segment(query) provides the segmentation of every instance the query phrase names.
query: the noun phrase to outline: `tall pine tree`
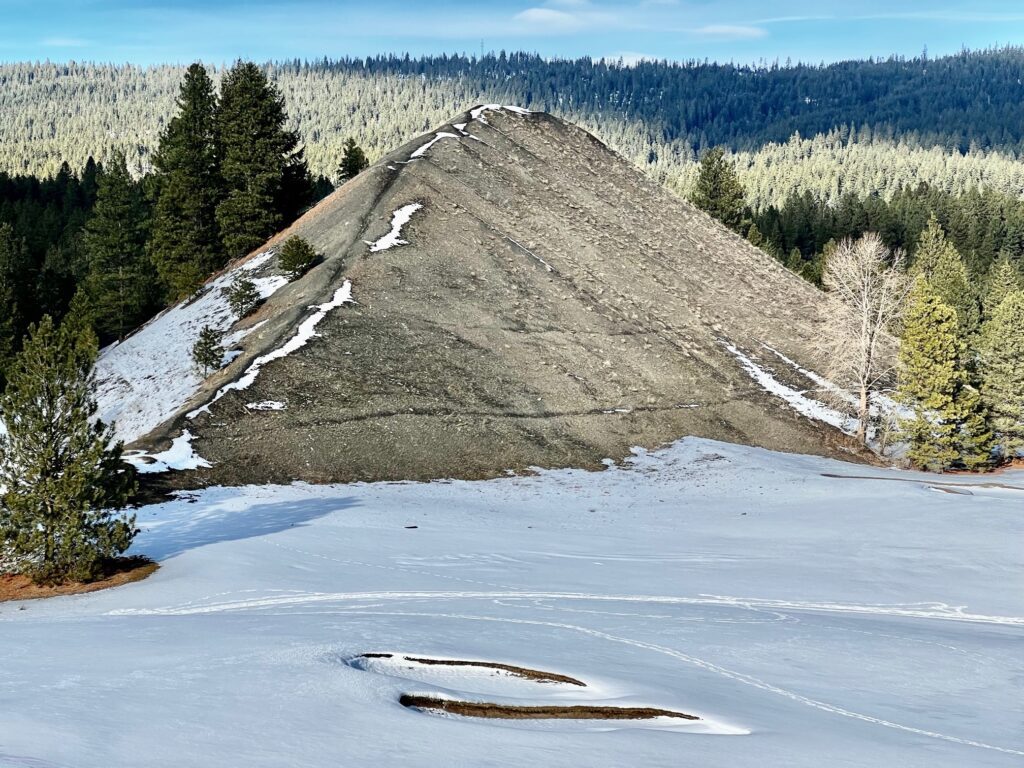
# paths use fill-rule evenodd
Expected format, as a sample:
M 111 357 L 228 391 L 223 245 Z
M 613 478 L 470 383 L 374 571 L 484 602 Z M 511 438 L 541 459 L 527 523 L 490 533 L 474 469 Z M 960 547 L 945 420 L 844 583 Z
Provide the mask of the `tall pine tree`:
M 355 177 L 369 166 L 369 162 L 362 149 L 358 145 L 353 137 L 348 137 L 343 145 L 343 156 L 338 170 L 339 182 L 342 184 Z
M 198 63 L 190 66 L 185 75 L 177 101 L 178 112 L 161 135 L 159 147 L 154 157 L 156 200 L 149 253 L 171 300 L 189 296 L 210 274 L 225 263 L 215 211 L 223 196 L 216 149 L 216 124 L 217 102 L 212 83 L 204 67 Z
M 992 424 L 1001 455 L 1005 458 L 1013 458 L 1024 445 L 1024 291 L 1015 290 L 1005 296 L 983 328 L 979 345 L 979 368 L 983 401 L 991 413 Z
M 901 401 L 912 411 L 912 417 L 901 420 L 901 429 L 909 444 L 908 459 L 916 466 L 934 471 L 943 471 L 958 464 L 975 470 L 988 465 L 991 456 L 992 438 L 977 390 L 970 386 L 963 362 L 965 346 L 959 327 L 956 310 L 944 303 L 926 279 L 918 278 L 908 300 L 899 355 L 899 393 Z
M 96 337 L 85 323 L 71 321 L 58 330 L 47 315 L 32 331 L 10 371 L 7 390 L 0 402 L 7 431 L 0 438 L 0 536 L 23 570 L 37 582 L 56 583 L 68 580 L 88 580 L 101 576 L 106 562 L 127 550 L 136 532 L 134 516 L 121 514 L 135 488 L 133 471 L 121 461 L 121 444 L 113 442 L 112 429 L 94 419 L 97 410 L 92 369 L 97 351 Z
M 986 291 L 982 298 L 983 318 L 986 322 L 991 319 L 1002 302 L 1010 293 L 1024 290 L 1024 278 L 1007 255 L 1003 255 L 1000 259 L 994 262 L 989 271 L 986 281 Z
M 961 334 L 969 335 L 977 330 L 979 321 L 978 303 L 974 292 L 971 288 L 966 266 L 955 246 L 947 238 L 936 217 L 932 214 L 926 227 L 919 238 L 915 251 L 912 274 L 924 277 L 941 301 L 956 311 Z
M 744 191 L 735 170 L 725 157 L 724 152 L 721 148 L 715 147 L 704 154 L 700 162 L 698 178 L 691 199 L 695 205 L 738 233 L 745 233 L 749 226 Z
M 299 178 L 307 175 L 297 135 L 286 128 L 287 117 L 283 98 L 261 68 L 250 62 L 239 62 L 223 77 L 217 125 L 217 139 L 221 162 L 221 173 L 225 183 L 225 198 L 217 205 L 216 216 L 225 250 L 230 258 L 242 256 L 261 244 L 301 207 L 296 199 Z
M 85 228 L 84 243 L 90 269 L 85 283 L 94 326 L 102 336 L 121 339 L 134 329 L 148 314 L 153 302 L 153 283 L 150 264 L 146 251 L 149 217 L 141 187 L 129 175 L 123 154 L 117 154 L 106 167 L 99 179 L 96 204 Z
M 20 347 L 20 340 L 29 321 L 33 302 L 31 258 L 23 238 L 18 236 L 10 224 L 4 223 L 0 225 L 0 367 L 5 366 L 13 355 Z

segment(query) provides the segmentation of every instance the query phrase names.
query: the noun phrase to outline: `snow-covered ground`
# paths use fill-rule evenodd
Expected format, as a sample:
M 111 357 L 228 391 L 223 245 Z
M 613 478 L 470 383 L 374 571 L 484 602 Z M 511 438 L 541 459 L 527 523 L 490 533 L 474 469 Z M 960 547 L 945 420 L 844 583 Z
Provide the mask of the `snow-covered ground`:
M 0 766 L 99 768 L 154 766 L 682 766 L 1016 766 L 1024 763 L 1024 472 L 970 478 L 887 471 L 688 438 L 677 445 L 602 473 L 563 471 L 485 482 L 212 489 L 140 511 L 137 550 L 160 558 L 162 569 L 144 583 L 84 596 L 0 607 Z M 503 702 L 653 706 L 697 714 L 701 722 L 483 722 L 414 712 L 397 703 L 404 692 Z M 491 661 L 570 675 L 587 687 L 536 683 L 466 668 L 353 660 L 365 652 Z
M 224 292 L 240 274 L 251 278 L 262 298 L 266 299 L 289 281 L 282 275 L 251 276 L 275 256 L 271 250 L 254 257 L 210 282 L 198 298 L 174 306 L 160 314 L 131 336 L 102 350 L 96 364 L 98 415 L 106 423 L 114 422 L 117 438 L 129 442 L 149 432 L 177 412 L 200 388 L 204 378 L 196 371 L 191 354 L 192 348 L 205 325 L 225 334 L 239 319 L 231 310 Z M 223 337 L 222 344 L 230 356 L 232 348 L 258 325 Z

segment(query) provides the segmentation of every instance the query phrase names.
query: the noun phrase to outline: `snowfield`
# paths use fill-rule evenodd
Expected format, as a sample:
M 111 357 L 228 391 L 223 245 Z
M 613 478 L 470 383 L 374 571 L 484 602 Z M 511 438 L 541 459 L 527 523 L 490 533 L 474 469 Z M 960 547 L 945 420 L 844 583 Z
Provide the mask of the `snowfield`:
M 207 325 L 224 334 L 239 319 L 231 310 L 224 290 L 230 286 L 236 276 L 247 275 L 252 279 L 262 299 L 266 299 L 287 283 L 287 278 L 281 275 L 251 276 L 273 258 L 274 252 L 268 251 L 252 258 L 210 282 L 196 299 L 176 305 L 161 313 L 124 341 L 110 345 L 101 351 L 96 364 L 98 415 L 105 423 L 114 423 L 117 438 L 127 443 L 144 435 L 168 419 L 199 390 L 204 378 L 195 370 L 190 352 L 203 327 Z M 222 343 L 227 353 L 258 325 L 223 337 Z
M 496 481 L 210 489 L 140 510 L 136 551 L 158 557 L 163 567 L 146 582 L 90 595 L 0 606 L 0 766 L 83 768 L 159 766 L 649 766 L 921 766 L 1018 766 L 1024 764 L 1024 472 L 967 478 L 889 471 L 688 438 L 604 472 L 554 471 Z M 697 715 L 700 721 L 490 721 L 414 711 L 397 703 L 405 693 L 497 703 L 656 707 Z M 504 663 L 570 676 L 586 686 L 537 682 L 479 668 L 405 662 L 400 656 Z

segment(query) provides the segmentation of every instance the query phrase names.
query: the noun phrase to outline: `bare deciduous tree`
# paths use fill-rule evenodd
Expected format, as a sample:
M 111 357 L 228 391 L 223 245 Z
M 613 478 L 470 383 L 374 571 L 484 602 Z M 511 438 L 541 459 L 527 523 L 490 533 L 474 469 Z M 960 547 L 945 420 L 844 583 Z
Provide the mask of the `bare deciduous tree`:
M 858 424 L 857 438 L 866 445 L 870 422 L 872 397 L 887 385 L 894 374 L 896 362 L 896 344 L 889 334 L 899 321 L 911 283 L 903 271 L 903 252 L 890 253 L 877 234 L 868 233 L 856 240 L 845 239 L 826 260 L 823 281 L 828 292 L 826 329 L 819 343 L 828 361 L 828 376 L 838 386 L 853 393 Z

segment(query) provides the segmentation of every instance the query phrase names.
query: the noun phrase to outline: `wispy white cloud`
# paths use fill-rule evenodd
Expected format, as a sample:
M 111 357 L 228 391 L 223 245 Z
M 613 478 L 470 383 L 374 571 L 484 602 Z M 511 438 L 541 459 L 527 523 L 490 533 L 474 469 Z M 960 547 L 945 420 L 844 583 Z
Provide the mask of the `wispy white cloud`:
M 707 39 L 727 41 L 759 39 L 767 36 L 768 31 L 758 26 L 748 25 L 720 24 L 710 24 L 691 30 L 693 35 Z
M 560 32 L 577 30 L 584 26 L 580 18 L 572 13 L 545 7 L 535 7 L 524 10 L 513 17 L 515 21 L 526 26 L 536 28 L 532 31 L 545 32 Z
M 534 34 L 562 34 L 628 24 L 620 8 L 597 9 L 590 0 L 547 0 L 546 5 L 528 8 L 516 14 L 512 19 L 522 31 Z

